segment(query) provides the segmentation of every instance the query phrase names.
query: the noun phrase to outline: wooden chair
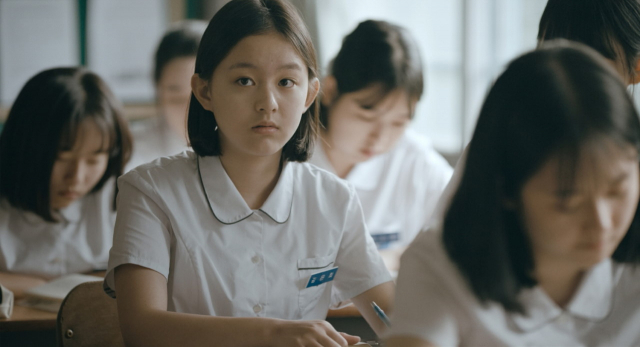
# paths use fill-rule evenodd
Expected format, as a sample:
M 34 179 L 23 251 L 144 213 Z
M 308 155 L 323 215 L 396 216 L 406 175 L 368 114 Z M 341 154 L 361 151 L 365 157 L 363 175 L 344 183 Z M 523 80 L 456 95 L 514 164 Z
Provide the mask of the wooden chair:
M 62 302 L 57 318 L 56 331 L 57 346 L 62 347 L 86 346 L 90 347 L 113 346 L 125 346 L 121 335 L 117 311 L 116 301 L 105 294 L 102 287 L 102 281 L 82 283 L 71 291 Z

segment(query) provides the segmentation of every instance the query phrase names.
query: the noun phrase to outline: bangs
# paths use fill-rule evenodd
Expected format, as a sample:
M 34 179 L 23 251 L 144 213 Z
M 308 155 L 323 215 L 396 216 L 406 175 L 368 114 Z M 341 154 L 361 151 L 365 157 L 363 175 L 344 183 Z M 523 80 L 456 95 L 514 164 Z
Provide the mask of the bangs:
M 71 151 L 77 142 L 82 128 L 89 122 L 96 126 L 100 134 L 102 144 L 98 152 L 102 153 L 103 152 L 108 154 L 110 158 L 117 156 L 120 151 L 118 144 L 115 124 L 113 124 L 113 116 L 106 116 L 101 114 L 99 115 L 90 115 L 74 117 L 63 127 L 58 147 L 58 151 Z
M 577 176 L 580 170 L 579 165 L 580 158 L 587 156 L 591 157 L 612 158 L 616 157 L 615 151 L 626 152 L 627 159 L 633 159 L 638 160 L 640 152 L 638 148 L 638 143 L 631 141 L 619 132 L 613 132 L 609 133 L 597 133 L 587 137 L 581 141 L 576 141 L 569 144 L 565 144 L 557 150 L 555 155 L 558 163 L 557 172 L 558 183 L 557 192 L 558 196 L 563 202 L 573 194 L 576 190 L 576 186 Z M 598 170 L 598 164 L 591 168 L 587 170 Z

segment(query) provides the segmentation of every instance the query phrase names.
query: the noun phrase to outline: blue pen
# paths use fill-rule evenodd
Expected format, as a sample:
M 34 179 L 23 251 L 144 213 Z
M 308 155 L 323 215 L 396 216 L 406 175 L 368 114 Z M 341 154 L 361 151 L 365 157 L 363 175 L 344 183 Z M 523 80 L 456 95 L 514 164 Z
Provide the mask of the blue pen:
M 371 305 L 377 315 L 380 319 L 387 327 L 391 327 L 391 323 L 390 323 L 389 319 L 382 309 L 374 302 L 372 300 Z

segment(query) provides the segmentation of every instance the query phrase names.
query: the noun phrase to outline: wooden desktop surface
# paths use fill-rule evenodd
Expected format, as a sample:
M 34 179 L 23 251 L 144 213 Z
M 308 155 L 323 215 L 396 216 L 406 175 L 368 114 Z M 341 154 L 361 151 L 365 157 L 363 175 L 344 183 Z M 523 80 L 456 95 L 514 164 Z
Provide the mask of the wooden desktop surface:
M 57 314 L 32 308 L 14 305 L 13 314 L 9 319 L 0 319 L 0 332 L 18 331 L 55 330 Z
M 20 306 L 14 304 L 13 312 L 10 319 L 0 318 L 0 332 L 21 331 L 33 331 L 54 330 L 56 326 L 57 313 L 54 313 L 33 308 Z M 102 278 L 106 275 L 105 271 L 97 271 L 87 274 Z

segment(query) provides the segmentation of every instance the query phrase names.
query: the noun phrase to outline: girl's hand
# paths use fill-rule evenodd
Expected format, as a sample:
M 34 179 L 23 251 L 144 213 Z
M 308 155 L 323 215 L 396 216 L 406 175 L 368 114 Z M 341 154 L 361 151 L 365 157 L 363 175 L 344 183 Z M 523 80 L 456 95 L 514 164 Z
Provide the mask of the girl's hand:
M 275 320 L 274 326 L 272 327 L 269 341 L 271 346 L 278 347 L 301 347 L 305 346 L 324 347 L 343 347 L 355 344 L 361 341 L 359 337 L 337 332 L 330 323 L 323 321 L 297 321 Z

